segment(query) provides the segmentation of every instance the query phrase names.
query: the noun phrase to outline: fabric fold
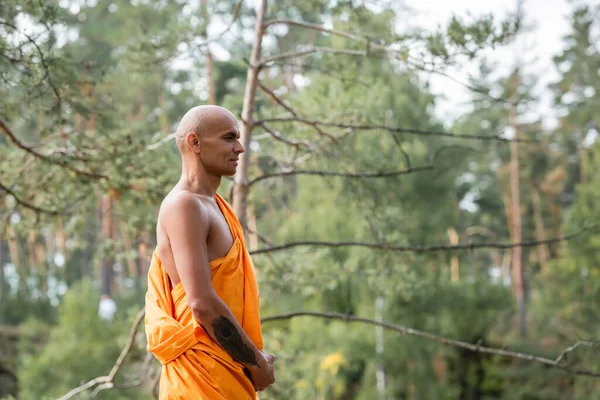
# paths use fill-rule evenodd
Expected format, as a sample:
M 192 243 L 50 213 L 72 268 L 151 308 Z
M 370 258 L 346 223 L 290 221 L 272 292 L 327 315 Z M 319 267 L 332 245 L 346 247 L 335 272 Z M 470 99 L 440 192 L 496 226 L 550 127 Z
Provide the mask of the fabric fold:
M 196 320 L 187 304 L 186 294 L 181 283 L 172 288 L 169 278 L 155 250 L 148 274 L 148 287 L 145 303 L 146 311 L 145 326 L 148 343 L 147 348 L 163 365 L 161 375 L 159 396 L 160 400 L 169 399 L 202 399 L 207 400 L 242 399 L 256 399 L 256 392 L 242 365 L 236 361 L 207 335 Z M 233 244 L 227 255 L 210 263 L 212 282 L 216 292 L 227 305 L 248 336 L 259 349 L 263 349 L 258 286 L 254 266 L 247 250 L 242 228 L 231 208 L 223 198 L 217 194 L 217 203 L 229 226 L 234 239 Z

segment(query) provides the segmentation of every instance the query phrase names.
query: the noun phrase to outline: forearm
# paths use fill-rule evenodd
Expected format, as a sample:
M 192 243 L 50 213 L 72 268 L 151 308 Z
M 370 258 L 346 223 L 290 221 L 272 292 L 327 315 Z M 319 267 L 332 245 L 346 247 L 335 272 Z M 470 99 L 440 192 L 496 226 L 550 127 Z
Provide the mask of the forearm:
M 200 306 L 196 306 L 192 308 L 194 316 L 207 334 L 229 354 L 236 360 L 249 368 L 249 367 L 258 365 L 258 357 L 261 356 L 260 351 L 247 335 L 236 319 L 227 305 L 220 299 L 217 294 L 208 299 L 204 299 Z

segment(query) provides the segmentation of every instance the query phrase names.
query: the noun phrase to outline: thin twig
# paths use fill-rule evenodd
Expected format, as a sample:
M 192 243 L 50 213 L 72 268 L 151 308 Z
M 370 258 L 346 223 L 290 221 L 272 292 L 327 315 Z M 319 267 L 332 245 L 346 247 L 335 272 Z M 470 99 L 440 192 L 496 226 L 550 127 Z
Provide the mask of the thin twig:
M 275 20 L 270 20 L 264 23 L 264 27 L 281 24 L 298 26 L 338 36 L 357 41 L 361 41 L 366 43 L 371 41 L 368 38 L 355 35 L 350 33 L 332 29 L 326 28 L 324 26 L 301 21 L 297 21 L 286 19 L 279 19 Z M 378 44 L 372 43 L 373 46 Z
M 560 355 L 556 358 L 555 363 L 558 364 L 565 358 L 568 353 L 572 352 L 581 346 L 592 347 L 593 347 L 598 344 L 598 343 L 587 341 L 578 341 L 578 342 L 571 346 L 563 350 Z
M 294 118 L 300 121 L 309 121 L 299 115 L 292 107 L 287 104 L 281 99 L 271 90 L 267 87 L 259 80 L 257 82 L 259 87 L 272 99 L 278 104 L 292 114 Z M 322 136 L 329 138 L 332 142 L 337 142 L 336 138 L 330 134 L 323 131 L 317 124 L 306 123 L 311 126 Z
M 146 150 L 152 151 L 160 147 L 164 144 L 176 138 L 176 133 L 172 133 L 167 136 L 154 143 L 147 146 L 146 145 Z
M 273 92 L 272 90 L 267 87 L 259 80 L 257 82 L 259 87 L 274 101 L 289 112 L 296 118 L 300 118 L 296 112 Z
M 244 0 L 238 0 L 235 4 L 232 13 L 232 18 L 230 22 L 226 28 L 214 37 L 210 38 L 203 42 L 196 45 L 198 47 L 203 47 L 208 45 L 220 39 L 224 35 L 231 30 L 233 25 L 238 18 L 240 13 L 241 6 Z
M 316 53 L 322 53 L 366 57 L 369 53 L 365 50 L 360 50 L 338 49 L 312 46 L 307 49 L 299 51 L 295 51 L 283 53 L 269 57 L 267 57 L 262 61 L 261 66 L 265 66 L 270 63 L 276 61 L 285 59 L 301 57 Z
M 301 146 L 304 146 L 310 149 L 312 146 L 310 142 L 306 140 L 301 141 L 288 139 L 282 136 L 279 132 L 271 130 L 266 124 L 259 125 L 271 136 L 278 141 L 297 148 Z

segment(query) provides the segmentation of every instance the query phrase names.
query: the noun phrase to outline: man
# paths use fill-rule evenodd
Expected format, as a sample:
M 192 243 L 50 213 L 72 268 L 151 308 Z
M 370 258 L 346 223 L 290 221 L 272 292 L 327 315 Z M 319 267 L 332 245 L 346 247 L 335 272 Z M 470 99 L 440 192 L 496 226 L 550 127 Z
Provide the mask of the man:
M 180 122 L 176 134 L 176 142 L 182 157 L 182 174 L 180 180 L 166 197 L 160 207 L 157 226 L 157 247 L 153 255 L 148 278 L 148 291 L 146 295 L 146 329 L 148 348 L 163 365 L 160 382 L 159 399 L 245 400 L 257 398 L 256 391 L 261 391 L 274 382 L 274 355 L 264 353 L 260 323 L 258 290 L 254 267 L 247 251 L 241 226 L 228 204 L 216 193 L 222 177 L 235 174 L 239 156 L 244 150 L 239 141 L 239 131 L 235 117 L 225 108 L 214 106 L 199 106 L 188 111 Z

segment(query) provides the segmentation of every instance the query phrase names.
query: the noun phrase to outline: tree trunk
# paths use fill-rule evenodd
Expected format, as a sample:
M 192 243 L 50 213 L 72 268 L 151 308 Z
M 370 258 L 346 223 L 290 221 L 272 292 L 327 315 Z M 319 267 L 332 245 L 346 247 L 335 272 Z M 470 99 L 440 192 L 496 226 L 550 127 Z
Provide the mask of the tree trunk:
M 169 129 L 169 124 L 165 107 L 164 93 L 161 92 L 158 99 L 160 108 L 161 110 L 159 119 L 160 121 L 161 130 L 162 130 L 164 135 L 167 136 L 170 134 Z
M 148 232 L 144 230 L 140 234 L 138 245 L 138 253 L 139 257 L 138 262 L 136 265 L 136 280 L 135 284 L 136 290 L 141 290 L 142 286 L 142 280 L 145 279 L 145 275 L 147 272 L 149 266 L 150 260 L 148 256 L 148 246 L 149 236 Z
M 536 234 L 536 241 L 544 241 L 546 238 L 545 229 L 542 214 L 542 207 L 540 194 L 533 182 L 531 182 L 532 196 L 532 200 L 534 215 Z M 546 274 L 547 270 L 548 250 L 547 245 L 541 244 L 536 247 L 538 257 L 538 261 L 540 265 L 540 269 L 542 274 Z
M 56 237 L 57 247 L 60 253 L 63 257 L 66 263 L 67 256 L 66 235 L 63 224 L 62 217 L 59 217 L 58 220 Z
M 216 93 L 214 77 L 214 60 L 210 49 L 207 49 L 207 74 L 209 93 L 209 104 L 214 105 L 216 104 Z
M 257 222 L 254 207 L 251 203 L 247 208 L 248 218 L 249 230 L 248 234 L 250 250 L 254 250 L 258 248 L 258 243 Z
M 114 263 L 111 249 L 104 254 L 101 263 L 101 294 L 110 296 L 112 293 L 114 276 L 113 265 Z M 113 205 L 113 200 L 110 194 L 104 194 L 102 201 L 102 236 L 104 241 L 112 239 L 113 225 L 112 213 Z
M 522 225 L 521 214 L 519 164 L 518 145 L 516 141 L 519 135 L 519 128 L 516 120 L 517 114 L 516 105 L 518 100 L 517 93 L 517 89 L 519 84 L 518 71 L 517 69 L 512 76 L 513 90 L 513 100 L 509 115 L 509 123 L 514 131 L 514 137 L 510 144 L 511 163 L 510 176 L 511 200 L 511 230 L 513 243 L 522 243 Z M 524 270 L 523 265 L 522 246 L 515 246 L 512 252 L 512 282 L 513 292 L 517 303 L 520 337 L 524 339 L 527 335 L 526 322 Z
M 133 246 L 132 242 L 129 228 L 125 222 L 121 221 L 120 226 L 120 236 L 122 240 L 125 256 L 125 262 L 127 266 L 127 277 L 133 281 L 137 280 L 138 276 L 136 262 L 134 258 L 132 258 L 133 250 Z
M 233 189 L 233 208 L 235 213 L 243 226 L 247 226 L 246 218 L 249 176 L 250 146 L 251 136 L 254 125 L 253 118 L 253 114 L 261 60 L 261 49 L 262 41 L 265 29 L 263 23 L 267 6 L 267 0 L 262 0 L 260 6 L 257 11 L 257 15 L 255 29 L 255 35 L 248 71 L 242 113 L 242 124 L 240 132 L 241 142 L 245 150 L 240 156 L 238 169 L 234 180 Z
M 459 280 L 459 260 L 457 255 L 454 252 L 451 258 L 451 281 L 454 282 Z M 459 236 L 456 230 L 451 226 L 447 231 L 450 241 L 450 245 L 455 246 L 459 244 Z
M 8 285 L 5 278 L 5 270 L 4 268 L 6 263 L 5 242 L 4 237 L 0 236 L 0 302 L 6 297 L 6 293 L 8 288 Z
M 8 244 L 11 263 L 15 266 L 17 270 L 20 270 L 21 264 L 19 254 L 19 248 L 14 229 L 9 225 L 7 229 Z

